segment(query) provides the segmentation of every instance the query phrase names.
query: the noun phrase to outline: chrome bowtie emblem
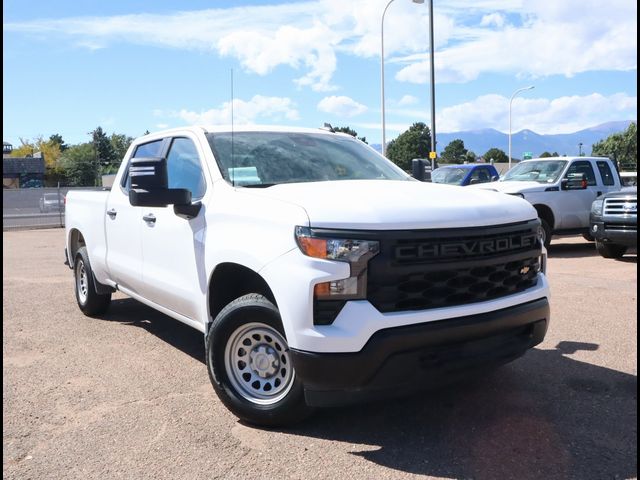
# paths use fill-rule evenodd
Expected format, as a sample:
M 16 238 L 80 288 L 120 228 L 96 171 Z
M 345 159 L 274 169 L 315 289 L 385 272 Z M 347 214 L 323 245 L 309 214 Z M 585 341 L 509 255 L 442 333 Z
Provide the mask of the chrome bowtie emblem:
M 530 271 L 530 267 L 528 266 L 524 266 L 526 267 L 521 268 L 519 272 L 521 275 L 525 275 Z

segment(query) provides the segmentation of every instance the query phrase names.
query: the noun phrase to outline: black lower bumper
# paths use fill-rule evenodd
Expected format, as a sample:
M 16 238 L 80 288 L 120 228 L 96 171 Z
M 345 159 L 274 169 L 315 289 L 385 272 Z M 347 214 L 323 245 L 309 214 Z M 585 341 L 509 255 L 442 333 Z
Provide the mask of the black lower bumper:
M 489 313 L 382 330 L 375 333 L 359 353 L 315 353 L 291 349 L 291 354 L 296 373 L 302 380 L 305 386 L 305 397 L 308 404 L 315 406 L 334 406 L 407 394 L 418 389 L 442 385 L 478 369 L 484 369 L 506 363 L 520 356 L 544 339 L 549 321 L 549 305 L 547 299 L 543 298 L 532 302 Z
M 616 228 L 610 228 L 608 223 L 600 222 L 593 222 L 592 224 L 591 233 L 594 238 L 604 243 L 610 243 L 630 247 L 637 247 L 637 224 L 611 224 Z M 598 228 L 594 231 L 593 229 L 594 225 Z

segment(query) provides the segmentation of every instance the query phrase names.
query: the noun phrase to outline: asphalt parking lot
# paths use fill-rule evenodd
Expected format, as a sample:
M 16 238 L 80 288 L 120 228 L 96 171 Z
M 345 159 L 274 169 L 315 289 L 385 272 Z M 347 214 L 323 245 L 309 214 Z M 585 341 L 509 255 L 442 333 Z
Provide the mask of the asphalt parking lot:
M 637 478 L 637 255 L 633 253 L 618 261 L 599 258 L 593 245 L 580 238 L 556 238 L 549 251 L 548 273 L 552 289 L 552 323 L 545 341 L 516 362 L 462 385 L 401 400 L 322 411 L 307 422 L 287 430 L 261 430 L 242 424 L 218 402 L 206 373 L 202 334 L 118 293 L 104 319 L 85 318 L 76 306 L 71 272 L 63 263 L 63 229 L 3 232 L 3 477 L 8 479 L 109 478 L 128 479 L 305 478 L 389 479 L 393 478 L 554 479 Z

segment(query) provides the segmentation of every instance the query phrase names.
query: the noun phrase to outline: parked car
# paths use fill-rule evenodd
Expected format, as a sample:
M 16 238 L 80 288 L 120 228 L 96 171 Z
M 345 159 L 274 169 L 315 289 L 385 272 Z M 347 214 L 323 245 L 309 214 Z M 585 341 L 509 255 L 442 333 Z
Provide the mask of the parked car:
M 64 211 L 64 197 L 62 194 L 54 193 L 46 193 L 39 199 L 39 204 L 40 212 L 44 213 L 55 212 L 60 212 Z
M 476 188 L 484 188 L 521 197 L 530 202 L 538 212 L 541 223 L 541 234 L 547 247 L 550 243 L 553 235 L 563 235 L 580 234 L 592 242 L 589 226 L 589 214 L 592 203 L 598 196 L 611 191 L 620 191 L 621 185 L 614 163 L 607 157 L 549 157 L 521 161 L 501 177 L 499 181 L 488 184 L 480 184 Z
M 316 408 L 399 395 L 514 360 L 543 340 L 550 320 L 545 249 L 540 242 L 538 212 L 527 202 L 517 197 L 416 181 L 369 146 L 347 134 L 299 127 L 184 127 L 146 135 L 132 142 L 110 191 L 69 191 L 66 212 L 66 258 L 73 271 L 76 300 L 84 315 L 95 316 L 105 312 L 116 289 L 200 331 L 204 336 L 206 365 L 213 388 L 225 406 L 244 421 L 265 425 L 281 425 L 302 419 Z
M 622 171 L 624 172 L 620 172 L 620 176 L 621 182 L 623 187 L 636 187 L 637 185 L 637 172 L 627 171 Z
M 449 165 L 440 167 L 434 170 L 431 174 L 431 181 L 434 183 L 443 183 L 453 185 L 465 186 L 475 184 L 492 182 L 499 179 L 499 173 L 493 165 L 487 164 L 463 164 L 459 165 Z
M 596 199 L 592 204 L 590 215 L 590 230 L 595 242 L 598 253 L 605 258 L 621 258 L 630 247 L 637 248 L 637 186 L 618 192 L 611 192 Z

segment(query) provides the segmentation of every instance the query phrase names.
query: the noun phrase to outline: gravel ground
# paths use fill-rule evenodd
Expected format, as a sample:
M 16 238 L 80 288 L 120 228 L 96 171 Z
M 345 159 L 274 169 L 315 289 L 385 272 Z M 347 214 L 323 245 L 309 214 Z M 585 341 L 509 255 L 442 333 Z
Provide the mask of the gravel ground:
M 63 263 L 63 229 L 3 232 L 3 478 L 8 479 L 118 479 L 315 478 L 383 479 L 387 478 L 562 479 L 637 478 L 637 257 L 634 253 L 619 261 L 602 259 L 583 238 L 559 238 L 551 244 L 548 272 L 552 289 L 552 323 L 545 341 L 516 362 L 458 386 L 405 399 L 323 411 L 301 425 L 285 430 L 256 429 L 238 422 L 216 398 L 206 372 L 202 334 L 118 293 L 103 320 L 85 318 L 76 306 L 71 272 Z

